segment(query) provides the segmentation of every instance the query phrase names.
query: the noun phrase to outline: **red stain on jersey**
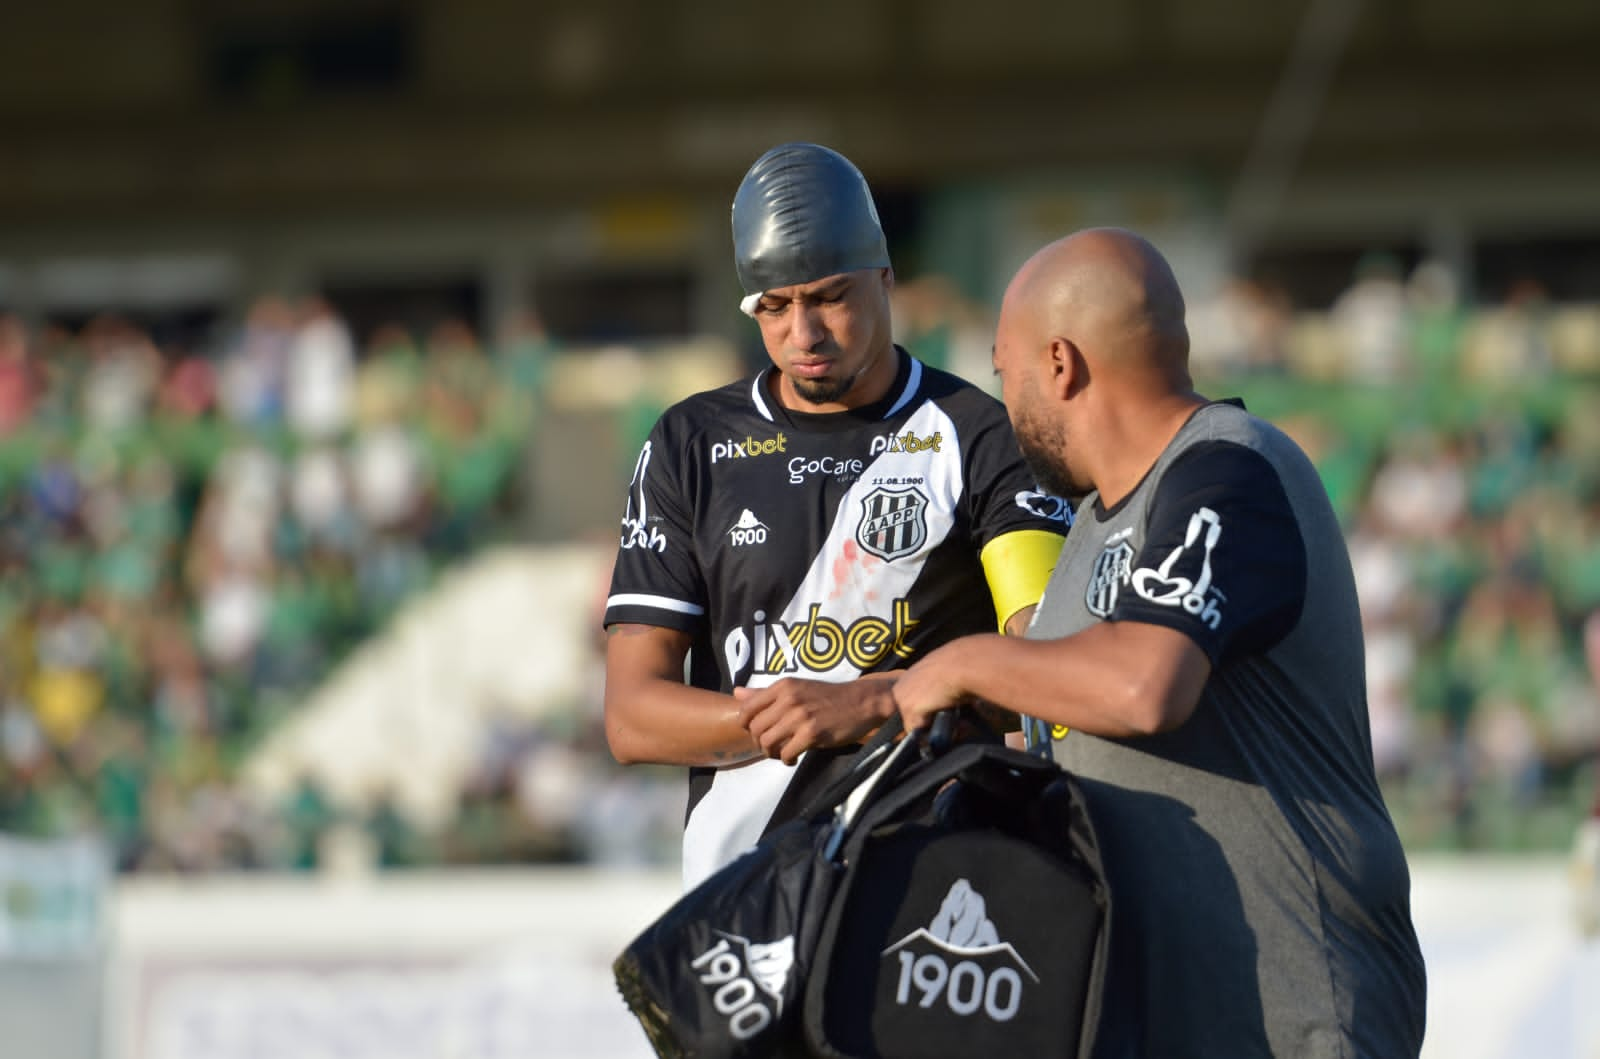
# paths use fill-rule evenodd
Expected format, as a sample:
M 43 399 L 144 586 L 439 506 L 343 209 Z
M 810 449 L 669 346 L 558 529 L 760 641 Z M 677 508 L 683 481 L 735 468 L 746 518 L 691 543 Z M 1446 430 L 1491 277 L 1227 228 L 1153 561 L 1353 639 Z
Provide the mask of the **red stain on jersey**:
M 861 558 L 861 550 L 854 539 L 847 539 L 843 544 L 840 555 L 834 559 L 831 569 L 833 583 L 829 592 L 830 599 L 838 599 L 843 593 L 844 589 L 851 578 L 851 567 Z

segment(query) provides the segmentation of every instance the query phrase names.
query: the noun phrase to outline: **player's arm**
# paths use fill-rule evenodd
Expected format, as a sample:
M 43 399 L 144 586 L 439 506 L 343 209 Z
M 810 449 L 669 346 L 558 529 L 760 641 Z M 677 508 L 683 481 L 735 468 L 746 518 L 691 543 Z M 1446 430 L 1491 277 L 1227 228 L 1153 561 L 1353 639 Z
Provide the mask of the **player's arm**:
M 1040 640 L 984 635 L 961 638 L 933 651 L 904 673 L 895 686 L 895 695 L 908 727 L 924 727 L 934 712 L 978 698 L 1009 710 L 1098 736 L 1130 737 L 1170 730 L 1183 724 L 1193 713 L 1212 667 L 1207 654 L 1182 632 L 1163 626 L 1126 621 L 1100 623 L 1064 639 Z
M 867 674 L 853 681 L 833 682 L 801 678 L 785 678 L 761 689 L 741 688 L 734 690 L 743 724 L 766 756 L 794 765 L 801 754 L 811 749 L 844 746 L 863 740 L 897 710 L 892 687 L 900 671 Z
M 730 696 L 684 685 L 683 672 L 693 637 L 687 632 L 657 626 L 623 623 L 607 627 L 604 709 L 607 740 L 613 756 L 622 764 L 646 763 L 715 766 L 733 765 L 763 756 L 760 747 L 741 723 L 738 703 Z
M 1014 636 L 1024 636 L 1031 622 L 1032 617 L 1037 608 L 1037 604 L 1031 604 L 1015 612 L 1003 622 L 1003 631 L 1005 635 Z
M 1243 446 L 1217 441 L 1197 446 L 1175 461 L 1158 484 L 1139 551 L 1130 564 L 1133 571 L 1109 618 L 1057 640 L 1024 640 L 994 636 L 971 637 L 948 644 L 916 663 L 896 685 L 896 697 L 909 727 L 925 724 L 931 713 L 974 696 L 1097 736 L 1130 737 L 1168 731 L 1185 723 L 1195 710 L 1212 669 L 1233 650 L 1264 652 L 1298 622 L 1306 591 L 1307 553 L 1298 522 L 1274 468 L 1262 456 Z M 1179 605 L 1171 587 L 1179 584 L 1201 601 L 1198 606 Z

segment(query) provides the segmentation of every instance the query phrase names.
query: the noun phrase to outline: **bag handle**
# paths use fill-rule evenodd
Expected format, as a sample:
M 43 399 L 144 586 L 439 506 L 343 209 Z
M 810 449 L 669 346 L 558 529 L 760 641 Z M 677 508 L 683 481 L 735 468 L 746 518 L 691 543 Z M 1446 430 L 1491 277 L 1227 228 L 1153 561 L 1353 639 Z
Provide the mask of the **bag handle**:
M 942 758 L 960 747 L 953 744 L 957 724 L 966 708 L 957 707 L 939 711 L 930 726 L 894 743 L 904 732 L 903 717 L 896 710 L 862 747 L 850 769 L 821 792 L 801 811 L 801 817 L 809 819 L 830 812 L 835 816 L 824 848 L 824 857 L 831 860 L 843 843 L 856 819 L 872 797 L 917 760 L 913 750 L 921 750 L 928 759 Z M 988 727 L 981 716 L 974 714 L 974 719 Z
M 1041 719 L 1022 713 L 1021 718 L 1026 750 L 1047 760 L 1054 761 L 1051 726 Z
M 835 810 L 835 818 L 823 848 L 823 859 L 833 861 L 863 809 L 879 790 L 890 787 L 916 761 L 912 750 L 923 750 L 922 756 L 931 761 L 944 758 L 957 748 L 953 746 L 957 723 L 965 709 L 958 707 L 939 711 L 928 728 L 912 733 L 901 741 L 884 761 L 867 776 L 856 783 Z M 981 723 L 982 717 L 974 717 Z
M 849 770 L 820 791 L 800 810 L 799 817 L 808 819 L 835 809 L 862 783 L 867 779 L 891 750 L 892 744 L 904 731 L 903 719 L 897 710 L 885 721 L 867 742 L 863 744 Z

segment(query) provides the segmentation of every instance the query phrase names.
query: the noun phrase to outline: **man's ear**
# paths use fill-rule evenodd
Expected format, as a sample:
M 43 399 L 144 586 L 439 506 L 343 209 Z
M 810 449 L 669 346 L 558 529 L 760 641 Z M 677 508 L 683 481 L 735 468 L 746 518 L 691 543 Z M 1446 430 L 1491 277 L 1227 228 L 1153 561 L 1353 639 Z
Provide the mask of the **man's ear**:
M 1052 394 L 1059 400 L 1066 400 L 1088 380 L 1086 366 L 1080 351 L 1072 341 L 1060 336 L 1051 336 L 1047 352 L 1048 381 Z

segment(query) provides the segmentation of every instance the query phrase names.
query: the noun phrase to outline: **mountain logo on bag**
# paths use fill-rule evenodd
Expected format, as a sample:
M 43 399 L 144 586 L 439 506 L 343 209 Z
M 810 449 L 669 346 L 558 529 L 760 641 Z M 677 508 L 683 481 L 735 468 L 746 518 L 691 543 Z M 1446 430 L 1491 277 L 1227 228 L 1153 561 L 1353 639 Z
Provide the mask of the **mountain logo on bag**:
M 953 883 L 928 927 L 920 927 L 884 950 L 881 957 L 896 956 L 899 964 L 895 1003 L 902 1005 L 914 1003 L 925 1010 L 938 1005 L 962 1017 L 980 1012 L 996 1021 L 1007 1022 L 1017 1014 L 1023 1000 L 1024 974 L 1036 985 L 1041 980 L 1012 945 L 1001 940 L 995 924 L 988 918 L 985 898 L 963 877 Z
M 794 936 L 790 935 L 773 942 L 759 943 L 725 931 L 716 931 L 722 939 L 690 962 L 702 985 L 711 990 L 711 1002 L 717 1012 L 728 1018 L 729 1032 L 737 1039 L 746 1040 L 763 1030 L 782 1013 L 783 998 L 794 963 Z

